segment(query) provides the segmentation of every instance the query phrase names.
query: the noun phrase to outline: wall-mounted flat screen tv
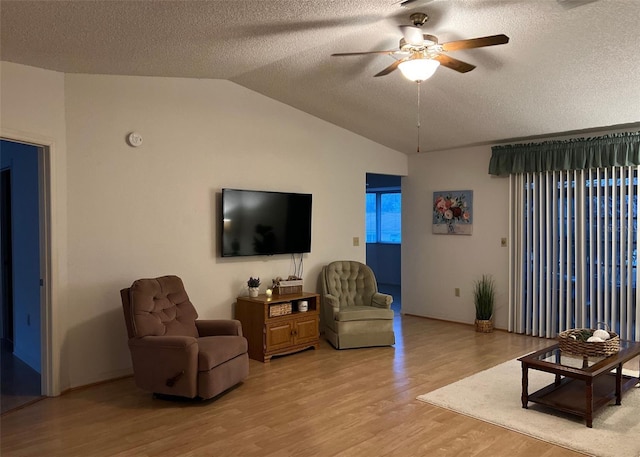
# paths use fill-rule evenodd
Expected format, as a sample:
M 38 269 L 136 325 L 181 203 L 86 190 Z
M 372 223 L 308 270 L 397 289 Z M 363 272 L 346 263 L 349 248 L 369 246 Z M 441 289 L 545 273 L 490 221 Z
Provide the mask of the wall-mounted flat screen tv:
M 225 257 L 306 253 L 311 251 L 311 232 L 312 194 L 306 194 L 233 189 L 224 188 L 222 192 L 221 256 Z

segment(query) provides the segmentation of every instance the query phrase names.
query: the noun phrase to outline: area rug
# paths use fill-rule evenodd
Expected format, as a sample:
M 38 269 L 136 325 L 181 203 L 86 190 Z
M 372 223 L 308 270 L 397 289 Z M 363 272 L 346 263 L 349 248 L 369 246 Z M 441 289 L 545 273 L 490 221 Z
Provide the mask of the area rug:
M 640 457 L 640 388 L 636 386 L 622 396 L 622 406 L 609 405 L 596 412 L 593 422 L 593 428 L 587 428 L 584 421 L 577 417 L 558 412 L 530 402 L 528 409 L 523 409 L 521 403 L 521 364 L 516 360 L 512 360 L 416 398 L 419 400 L 438 406 L 573 450 L 597 457 Z M 529 369 L 529 394 L 553 382 L 554 375 Z

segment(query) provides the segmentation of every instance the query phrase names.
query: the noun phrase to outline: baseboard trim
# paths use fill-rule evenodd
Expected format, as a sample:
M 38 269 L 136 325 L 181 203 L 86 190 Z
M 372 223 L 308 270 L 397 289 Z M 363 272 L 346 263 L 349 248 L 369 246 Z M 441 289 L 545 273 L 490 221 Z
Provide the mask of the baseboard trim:
M 69 393 L 83 390 L 117 381 L 124 379 L 133 377 L 133 373 L 129 373 L 131 374 L 122 375 L 103 380 L 81 385 L 68 388 L 61 391 L 60 395 L 64 395 Z
M 474 327 L 476 323 L 470 323 L 457 321 L 431 317 L 407 313 L 401 313 L 405 316 L 409 316 L 436 321 L 467 326 Z M 510 332 L 506 329 L 494 327 L 494 330 L 499 331 Z

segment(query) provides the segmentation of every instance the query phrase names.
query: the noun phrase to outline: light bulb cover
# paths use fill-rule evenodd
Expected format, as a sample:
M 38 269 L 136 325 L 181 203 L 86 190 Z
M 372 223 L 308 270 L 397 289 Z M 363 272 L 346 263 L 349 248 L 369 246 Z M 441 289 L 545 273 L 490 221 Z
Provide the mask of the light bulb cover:
M 435 72 L 441 63 L 436 60 L 428 58 L 415 58 L 400 63 L 398 67 L 404 76 L 408 79 L 415 82 L 420 82 L 430 78 Z

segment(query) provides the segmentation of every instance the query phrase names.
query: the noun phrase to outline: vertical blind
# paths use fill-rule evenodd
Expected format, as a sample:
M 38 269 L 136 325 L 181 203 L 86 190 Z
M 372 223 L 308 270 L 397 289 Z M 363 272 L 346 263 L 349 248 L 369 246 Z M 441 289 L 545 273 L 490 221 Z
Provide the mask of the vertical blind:
M 510 191 L 511 209 L 510 232 L 512 243 L 510 263 L 509 331 L 551 338 L 561 331 L 571 328 L 607 328 L 616 332 L 624 339 L 638 340 L 640 336 L 640 309 L 637 305 L 638 301 L 637 278 L 638 182 L 639 166 L 630 166 L 518 173 L 510 175 Z

